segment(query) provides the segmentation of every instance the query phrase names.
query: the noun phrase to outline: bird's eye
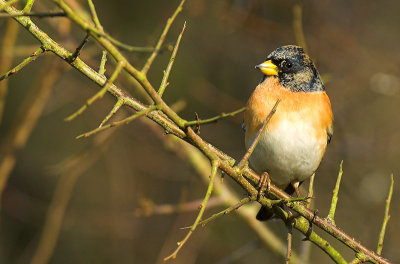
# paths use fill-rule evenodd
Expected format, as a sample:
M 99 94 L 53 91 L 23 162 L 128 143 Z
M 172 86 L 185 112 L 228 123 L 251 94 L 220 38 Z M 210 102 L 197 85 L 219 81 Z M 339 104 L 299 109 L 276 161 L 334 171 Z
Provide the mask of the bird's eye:
M 285 70 L 290 70 L 292 68 L 293 64 L 292 62 L 285 60 L 283 60 L 281 64 L 282 69 Z

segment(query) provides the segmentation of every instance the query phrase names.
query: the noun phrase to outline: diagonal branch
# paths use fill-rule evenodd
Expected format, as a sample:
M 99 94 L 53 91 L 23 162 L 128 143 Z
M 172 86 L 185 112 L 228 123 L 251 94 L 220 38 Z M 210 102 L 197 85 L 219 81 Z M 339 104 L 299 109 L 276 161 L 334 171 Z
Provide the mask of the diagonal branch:
M 164 70 L 164 75 L 160 86 L 158 92 L 162 98 L 162 96 L 168 84 L 168 79 L 178 50 L 182 36 L 186 27 L 186 22 L 185 22 L 181 32 L 179 35 L 175 45 L 173 51 L 171 55 L 170 61 L 165 71 Z
M 277 107 L 281 100 L 279 97 L 268 115 L 264 121 L 257 134 L 255 138 L 244 156 L 240 162 L 239 161 L 238 167 L 240 170 L 243 169 L 251 155 L 258 143 L 260 139 L 266 128 L 269 121 L 272 116 L 276 111 Z
M 107 129 L 113 127 L 119 126 L 123 124 L 127 124 L 137 118 L 147 114 L 152 111 L 156 109 L 157 108 L 153 105 L 154 106 L 149 106 L 149 107 L 130 116 L 120 121 L 113 122 L 107 125 L 99 127 L 86 133 L 80 135 L 76 137 L 77 139 L 84 138 L 88 137 L 99 132 Z
M 185 1 L 186 0 L 182 0 L 177 8 L 171 17 L 168 19 L 163 31 L 156 45 L 154 50 L 146 62 L 141 71 L 142 73 L 147 74 L 147 73 L 160 50 L 164 42 L 166 36 L 172 24 L 177 16 L 182 10 L 183 5 Z
M 391 200 L 392 198 L 394 182 L 393 173 L 391 176 L 391 182 L 388 194 L 386 201 L 385 211 L 384 218 L 382 225 L 378 241 L 377 251 L 376 249 L 377 254 L 381 255 L 382 251 L 384 238 L 387 224 L 390 218 L 389 212 Z
M 338 198 L 338 194 L 341 180 L 343 172 L 342 165 L 343 167 L 343 161 L 341 161 L 338 175 L 336 184 L 334 189 L 332 198 L 331 205 L 328 216 L 326 219 L 328 221 L 335 225 L 334 217 L 336 209 Z
M 20 63 L 12 69 L 0 76 L 0 81 L 1 81 L 20 71 L 21 70 L 31 62 L 35 61 L 40 55 L 44 53 L 44 49 L 41 47 L 35 51 L 27 58 Z
M 124 65 L 124 61 L 120 61 L 117 65 L 117 66 L 110 78 L 107 80 L 103 88 L 100 90 L 93 96 L 87 100 L 85 104 L 74 113 L 69 116 L 64 120 L 66 121 L 71 121 L 75 118 L 80 115 L 92 104 L 97 100 L 102 98 L 112 84 L 116 79 L 120 73 Z

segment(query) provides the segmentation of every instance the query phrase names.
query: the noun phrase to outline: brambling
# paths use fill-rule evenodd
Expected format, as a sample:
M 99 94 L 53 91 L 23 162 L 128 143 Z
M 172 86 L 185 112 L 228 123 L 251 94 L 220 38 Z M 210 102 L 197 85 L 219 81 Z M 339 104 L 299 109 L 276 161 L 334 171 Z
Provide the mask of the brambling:
M 245 143 L 247 149 L 251 145 L 263 123 L 277 101 L 281 100 L 275 112 L 270 119 L 256 147 L 249 160 L 252 167 L 260 174 L 268 173 L 270 181 L 290 194 L 295 191 L 299 197 L 298 185 L 315 173 L 325 153 L 326 148 L 331 139 L 333 132 L 333 116 L 330 102 L 319 74 L 312 61 L 302 48 L 294 45 L 280 47 L 267 56 L 266 61 L 256 66 L 264 75 L 248 101 L 244 119 L 245 123 Z M 272 211 L 262 207 L 256 218 L 260 220 L 266 220 L 272 217 Z

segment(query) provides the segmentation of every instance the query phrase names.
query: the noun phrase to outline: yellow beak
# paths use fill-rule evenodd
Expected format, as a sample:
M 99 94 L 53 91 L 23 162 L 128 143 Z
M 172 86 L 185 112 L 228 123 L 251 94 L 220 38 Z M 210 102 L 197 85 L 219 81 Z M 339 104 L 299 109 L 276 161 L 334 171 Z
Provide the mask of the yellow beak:
M 273 75 L 277 76 L 278 74 L 278 67 L 270 60 L 269 60 L 255 66 L 257 68 L 266 75 L 268 76 Z

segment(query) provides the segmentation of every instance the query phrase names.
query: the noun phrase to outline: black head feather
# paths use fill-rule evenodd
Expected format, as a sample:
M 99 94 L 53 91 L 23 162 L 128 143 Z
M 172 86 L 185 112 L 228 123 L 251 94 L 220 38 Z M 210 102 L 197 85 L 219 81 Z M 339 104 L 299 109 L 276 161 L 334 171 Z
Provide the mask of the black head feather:
M 271 60 L 278 68 L 278 77 L 281 84 L 286 88 L 296 92 L 305 92 L 324 91 L 324 86 L 318 72 L 309 56 L 304 51 L 301 47 L 293 45 L 289 45 L 287 46 L 283 46 L 277 49 L 268 55 L 267 60 Z

